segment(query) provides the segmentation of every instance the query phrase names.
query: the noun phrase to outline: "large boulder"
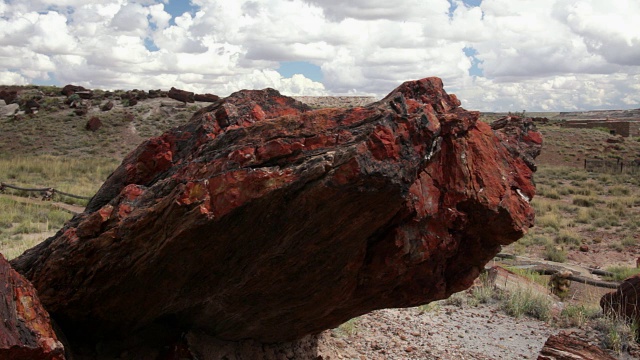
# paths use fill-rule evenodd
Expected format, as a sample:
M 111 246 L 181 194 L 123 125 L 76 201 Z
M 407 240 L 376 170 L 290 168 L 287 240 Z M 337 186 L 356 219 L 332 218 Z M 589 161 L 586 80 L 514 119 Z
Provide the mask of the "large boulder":
M 252 339 L 263 342 L 289 341 L 333 327 L 351 318 L 380 308 L 413 306 L 441 299 L 471 286 L 487 262 L 504 246 L 520 238 L 533 223 L 534 214 L 529 202 L 534 195 L 532 158 L 540 151 L 541 138 L 529 122 L 514 118 L 496 132 L 478 119 L 480 113 L 464 110 L 455 96 L 446 94 L 438 77 L 404 83 L 380 102 L 352 109 L 314 110 L 271 89 L 238 92 L 197 112 L 188 123 L 149 140 L 128 155 L 91 200 L 85 212 L 74 217 L 61 231 L 11 263 L 37 287 L 42 301 L 70 337 L 87 341 L 171 329 L 179 333 L 193 329 L 226 340 Z
M 49 315 L 39 301 L 36 291 L 31 284 L 13 269 L 1 253 L 0 256 L 0 320 L 0 359 L 23 360 L 64 360 L 64 347 L 58 340 L 50 321 Z

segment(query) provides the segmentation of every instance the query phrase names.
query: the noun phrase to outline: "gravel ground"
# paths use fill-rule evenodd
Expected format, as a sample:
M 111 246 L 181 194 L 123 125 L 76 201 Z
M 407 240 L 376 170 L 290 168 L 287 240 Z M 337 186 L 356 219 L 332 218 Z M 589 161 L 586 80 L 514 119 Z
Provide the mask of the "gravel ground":
M 379 360 L 390 359 L 536 359 L 547 338 L 557 331 L 543 322 L 526 317 L 515 319 L 505 314 L 494 305 L 481 305 L 477 307 L 445 305 L 426 312 L 419 308 L 397 309 L 383 309 L 360 317 L 354 321 L 354 328 L 350 331 L 334 330 L 335 344 L 340 350 L 339 359 Z

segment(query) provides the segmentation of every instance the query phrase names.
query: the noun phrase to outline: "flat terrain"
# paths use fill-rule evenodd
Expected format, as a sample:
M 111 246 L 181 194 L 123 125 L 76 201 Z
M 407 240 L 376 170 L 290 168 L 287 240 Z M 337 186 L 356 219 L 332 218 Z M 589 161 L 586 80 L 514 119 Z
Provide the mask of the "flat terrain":
M 514 294 L 494 289 L 489 291 L 481 284 L 475 288 L 446 300 L 417 308 L 380 310 L 352 320 L 339 328 L 327 332 L 331 347 L 346 359 L 534 359 L 548 336 L 564 329 L 575 331 L 582 338 L 608 349 L 619 359 L 633 358 L 629 351 L 636 351 L 629 337 L 629 328 L 602 315 L 597 304 L 603 289 L 576 284 L 568 296 L 562 300 L 546 295 L 543 304 L 550 311 L 546 316 L 513 315 L 508 308 Z M 640 139 L 613 137 L 605 131 L 561 128 L 558 124 L 561 118 L 579 117 L 581 114 L 546 113 L 533 115 L 555 120 L 538 126 L 544 137 L 543 151 L 537 161 L 539 169 L 535 177 L 538 193 L 532 202 L 537 214 L 535 227 L 521 240 L 505 248 L 503 252 L 535 260 L 553 261 L 561 266 L 606 269 L 626 274 L 633 273 L 636 259 L 640 256 L 640 179 L 635 173 L 589 172 L 584 169 L 585 159 L 620 160 L 630 161 L 640 158 Z M 110 99 L 93 99 L 87 114 L 79 116 L 64 104 L 66 97 L 57 94 L 54 88 L 38 89 L 49 94 L 43 107 L 34 115 L 13 112 L 0 100 L 0 182 L 26 187 L 51 187 L 76 195 L 91 196 L 126 154 L 145 139 L 188 121 L 193 113 L 209 103 L 186 104 L 166 98 L 146 99 L 133 106 L 114 97 L 114 108 L 104 112 L 99 108 Z M 7 190 L 0 197 L 0 251 L 10 258 L 50 236 L 87 201 L 64 197 L 55 197 L 53 202 L 40 201 L 40 194 Z M 346 98 L 335 99 L 301 98 L 317 108 L 331 105 L 358 106 L 367 100 L 358 97 L 352 105 Z M 103 125 L 95 132 L 84 129 L 87 122 L 93 116 L 99 117 Z M 483 120 L 491 121 L 504 114 L 483 114 Z

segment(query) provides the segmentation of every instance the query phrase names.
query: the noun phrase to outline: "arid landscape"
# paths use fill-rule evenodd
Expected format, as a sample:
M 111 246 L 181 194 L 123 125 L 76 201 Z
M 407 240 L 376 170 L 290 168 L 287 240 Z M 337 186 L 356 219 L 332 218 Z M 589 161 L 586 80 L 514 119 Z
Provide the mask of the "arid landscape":
M 378 310 L 355 318 L 318 336 L 319 359 L 536 359 L 548 337 L 563 332 L 583 340 L 617 359 L 640 358 L 640 351 L 633 337 L 638 324 L 629 324 L 615 316 L 602 314 L 600 297 L 613 289 L 572 282 L 568 290 L 552 293 L 548 286 L 551 276 L 535 269 L 571 271 L 574 275 L 614 285 L 637 272 L 636 261 L 640 256 L 640 180 L 637 175 L 640 170 L 628 166 L 623 174 L 614 170 L 620 162 L 631 164 L 640 157 L 640 137 L 613 136 L 607 129 L 576 129 L 562 126 L 567 119 L 587 118 L 593 114 L 557 113 L 521 114 L 533 118 L 544 140 L 535 175 L 536 194 L 531 203 L 536 213 L 535 224 L 523 238 L 501 250 L 502 256 L 490 262 L 486 267 L 502 267 L 495 277 L 484 272 L 470 289 L 454 294 L 450 298 L 417 307 Z M 75 214 L 83 212 L 88 200 L 63 195 L 59 192 L 90 198 L 128 154 L 144 140 L 186 123 L 197 112 L 213 102 L 176 100 L 163 91 L 151 96 L 145 91 L 90 91 L 92 96 L 63 95 L 59 87 L 30 86 L 26 87 L 0 87 L 6 93 L 17 91 L 15 100 L 7 103 L 0 100 L 0 180 L 5 185 L 0 196 L 0 252 L 10 260 L 53 235 Z M 351 104 L 348 97 L 337 98 L 299 98 L 314 108 L 361 106 L 374 99 L 356 98 Z M 586 171 L 585 166 L 590 159 L 614 163 L 613 170 Z M 42 193 L 15 189 L 54 188 L 52 200 L 44 201 Z M 620 118 L 638 116 L 638 112 L 608 111 L 603 117 Z M 510 114 L 488 112 L 480 117 L 489 124 Z M 283 358 L 296 359 L 296 348 Z M 606 275 L 592 274 L 592 270 L 598 270 Z M 228 359 L 236 359 L 229 349 Z

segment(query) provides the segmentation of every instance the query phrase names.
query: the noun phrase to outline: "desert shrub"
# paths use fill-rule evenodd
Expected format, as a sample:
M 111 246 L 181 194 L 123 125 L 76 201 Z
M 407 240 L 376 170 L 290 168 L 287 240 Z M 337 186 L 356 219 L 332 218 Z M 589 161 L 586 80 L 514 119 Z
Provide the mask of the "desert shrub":
M 337 327 L 333 331 L 336 335 L 344 337 L 348 337 L 353 335 L 357 333 L 358 327 L 359 317 L 356 317 L 351 319 Z
M 552 244 L 550 244 L 545 247 L 544 254 L 545 261 L 546 260 L 562 263 L 566 261 L 566 259 L 567 255 L 565 250 L 557 247 Z
M 576 196 L 572 201 L 573 205 L 584 207 L 593 207 L 596 203 L 596 199 L 592 197 L 590 197 Z
M 632 275 L 640 274 L 640 269 L 636 268 L 627 267 L 621 266 L 614 266 L 606 268 L 606 272 L 607 271 L 613 274 L 613 276 L 604 277 L 608 280 L 618 281 L 622 281 L 629 277 L 634 276 Z
M 630 235 L 625 237 L 621 240 L 621 244 L 624 246 L 633 246 L 637 245 L 638 241 L 637 239 Z
M 547 213 L 542 216 L 536 218 L 536 225 L 545 228 L 545 227 L 549 227 L 555 229 L 555 230 L 559 230 L 561 226 L 561 219 L 560 214 L 556 213 Z
M 581 237 L 576 233 L 572 231 L 568 230 L 561 230 L 559 234 L 557 235 L 555 239 L 556 243 L 565 244 L 576 245 L 580 245 L 581 243 Z
M 586 306 L 582 304 L 567 304 L 562 310 L 560 314 L 561 323 L 567 327 L 582 327 L 589 319 L 593 319 L 600 314 L 600 308 L 597 306 Z
M 630 190 L 628 187 L 620 186 L 614 186 L 608 189 L 608 194 L 614 196 L 626 196 L 630 194 Z
M 635 341 L 636 336 L 638 329 L 638 324 L 635 322 L 630 322 L 622 316 L 615 313 L 611 313 L 599 318 L 595 323 L 595 329 L 600 331 L 604 334 L 603 343 L 604 347 L 620 354 L 624 348 Z
M 516 291 L 510 292 L 503 305 L 504 311 L 509 315 L 518 318 L 524 315 L 527 315 L 542 321 L 548 321 L 551 317 L 551 313 L 552 301 L 544 294 L 536 293 L 528 289 L 517 289 Z

